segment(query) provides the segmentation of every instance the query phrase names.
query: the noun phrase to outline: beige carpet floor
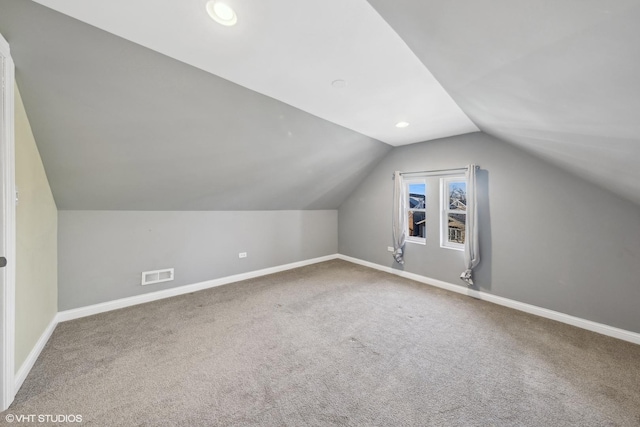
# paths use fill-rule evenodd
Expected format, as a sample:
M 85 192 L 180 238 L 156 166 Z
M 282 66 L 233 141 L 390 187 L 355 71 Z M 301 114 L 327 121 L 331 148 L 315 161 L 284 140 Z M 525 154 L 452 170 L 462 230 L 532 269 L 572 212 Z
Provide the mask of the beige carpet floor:
M 59 324 L 7 414 L 82 414 L 83 425 L 102 426 L 614 426 L 640 426 L 640 346 L 607 337 L 337 260 L 251 280 Z

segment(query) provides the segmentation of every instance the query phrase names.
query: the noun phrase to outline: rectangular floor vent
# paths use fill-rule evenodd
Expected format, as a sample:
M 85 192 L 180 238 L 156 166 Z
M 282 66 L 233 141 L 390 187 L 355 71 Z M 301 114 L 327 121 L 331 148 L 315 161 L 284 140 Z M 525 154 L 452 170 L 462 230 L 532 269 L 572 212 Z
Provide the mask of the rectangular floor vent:
M 143 272 L 142 275 L 142 281 L 141 283 L 143 286 L 153 284 L 174 280 L 174 268 L 159 270 Z

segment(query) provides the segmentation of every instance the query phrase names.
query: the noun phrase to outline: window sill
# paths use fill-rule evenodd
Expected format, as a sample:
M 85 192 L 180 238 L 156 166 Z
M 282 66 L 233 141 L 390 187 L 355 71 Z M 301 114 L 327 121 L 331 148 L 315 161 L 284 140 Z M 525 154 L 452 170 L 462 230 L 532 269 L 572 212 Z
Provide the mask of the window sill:
M 458 247 L 443 245 L 441 243 L 440 247 L 444 249 L 454 250 L 456 251 L 460 251 L 464 252 L 464 246 Z
M 406 243 L 410 243 L 422 245 L 426 245 L 426 237 L 425 239 L 415 240 L 406 239 Z

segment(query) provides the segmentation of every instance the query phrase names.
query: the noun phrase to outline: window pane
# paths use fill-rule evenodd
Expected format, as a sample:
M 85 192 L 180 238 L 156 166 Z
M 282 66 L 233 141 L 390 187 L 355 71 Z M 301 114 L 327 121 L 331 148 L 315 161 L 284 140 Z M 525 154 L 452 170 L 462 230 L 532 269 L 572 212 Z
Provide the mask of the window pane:
M 408 224 L 409 236 L 425 238 L 425 212 L 417 211 L 408 211 Z
M 449 210 L 457 210 L 466 211 L 466 206 L 467 202 L 466 197 L 466 182 L 452 182 L 448 184 L 449 200 Z
M 465 240 L 466 218 L 466 214 L 448 214 L 448 241 L 452 243 L 458 243 L 463 244 Z
M 426 190 L 426 186 L 423 182 L 418 184 L 409 184 L 409 208 L 420 209 L 425 209 Z

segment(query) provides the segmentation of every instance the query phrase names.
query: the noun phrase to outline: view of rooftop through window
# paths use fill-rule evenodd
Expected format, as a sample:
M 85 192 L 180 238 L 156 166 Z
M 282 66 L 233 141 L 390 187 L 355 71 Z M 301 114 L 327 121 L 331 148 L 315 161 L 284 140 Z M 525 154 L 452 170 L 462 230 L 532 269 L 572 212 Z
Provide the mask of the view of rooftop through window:
M 426 185 L 423 181 L 419 183 L 409 183 L 408 188 L 408 221 L 408 238 L 415 237 L 419 239 L 424 239 L 426 235 Z
M 447 220 L 448 242 L 453 243 L 464 244 L 465 240 L 466 220 L 466 207 L 467 203 L 466 192 L 466 182 L 448 182 L 448 199 Z

